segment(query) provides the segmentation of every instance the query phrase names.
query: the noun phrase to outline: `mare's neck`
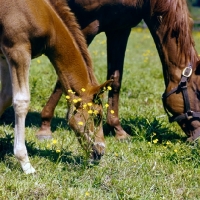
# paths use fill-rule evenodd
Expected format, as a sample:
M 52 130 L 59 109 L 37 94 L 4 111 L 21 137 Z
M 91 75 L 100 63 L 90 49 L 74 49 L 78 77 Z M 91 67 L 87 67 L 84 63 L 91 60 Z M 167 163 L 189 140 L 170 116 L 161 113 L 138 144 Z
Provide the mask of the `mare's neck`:
M 163 73 L 165 82 L 165 86 L 168 87 L 170 83 L 172 88 L 180 82 L 182 72 L 184 68 L 191 64 L 192 67 L 194 72 L 196 67 L 196 63 L 198 60 L 198 56 L 196 50 L 195 50 L 193 42 L 192 41 L 186 51 L 188 52 L 181 52 L 180 48 L 184 48 L 179 44 L 181 43 L 177 43 L 177 38 L 175 37 L 166 38 L 164 43 L 165 30 L 164 29 L 159 31 L 153 31 L 150 29 L 152 35 L 162 64 L 163 69 Z M 189 54 L 186 53 L 189 52 Z

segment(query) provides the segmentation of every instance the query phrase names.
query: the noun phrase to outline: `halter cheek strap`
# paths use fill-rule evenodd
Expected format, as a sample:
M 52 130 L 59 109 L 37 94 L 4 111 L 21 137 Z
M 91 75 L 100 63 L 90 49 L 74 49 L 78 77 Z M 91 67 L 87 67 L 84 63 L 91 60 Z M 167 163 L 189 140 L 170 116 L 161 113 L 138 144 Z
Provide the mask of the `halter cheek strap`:
M 192 68 L 190 64 L 189 66 L 184 69 L 182 73 L 181 80 L 178 86 L 170 91 L 171 92 L 166 93 L 166 92 L 162 95 L 162 99 L 164 108 L 168 116 L 169 122 L 171 123 L 175 121 L 179 122 L 180 121 L 185 119 L 190 120 L 194 118 L 199 118 L 200 121 L 200 112 L 195 112 L 191 110 L 190 105 L 188 93 L 187 88 L 187 82 L 192 73 Z M 176 93 L 181 92 L 182 92 L 184 103 L 184 105 L 185 113 L 177 116 L 171 116 L 169 113 L 169 112 L 166 107 L 166 98 L 170 96 L 172 94 L 176 92 Z

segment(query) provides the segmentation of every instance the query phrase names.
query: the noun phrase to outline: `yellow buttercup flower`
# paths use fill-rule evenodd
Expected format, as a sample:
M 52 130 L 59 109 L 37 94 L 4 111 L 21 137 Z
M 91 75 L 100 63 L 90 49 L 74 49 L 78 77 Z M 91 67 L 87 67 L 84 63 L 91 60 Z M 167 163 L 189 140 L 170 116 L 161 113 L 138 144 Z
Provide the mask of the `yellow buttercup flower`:
M 68 91 L 69 93 L 73 93 L 73 92 L 70 88 Z
M 90 194 L 91 193 L 87 192 L 86 191 L 85 196 L 90 196 Z
M 85 88 L 82 88 L 81 91 L 84 92 L 86 91 Z
M 172 142 L 168 141 L 167 140 L 166 145 L 170 145 L 171 143 Z
M 77 123 L 79 124 L 77 125 L 83 126 L 83 122 L 81 121 Z
M 66 99 L 70 99 L 70 96 L 68 95 L 67 94 Z
M 86 109 L 87 105 L 85 102 L 83 105 L 83 109 Z
M 58 143 L 57 142 L 57 140 L 55 139 L 51 142 L 54 144 Z
M 60 153 L 60 152 L 59 148 L 57 151 L 56 149 L 56 153 Z
M 88 106 L 92 106 L 92 105 L 91 101 L 89 104 L 88 102 Z
M 154 139 L 153 142 L 155 145 L 158 141 L 158 139 Z
M 88 114 L 92 114 L 94 112 L 92 110 L 88 110 Z
M 110 113 L 113 114 L 114 114 L 114 110 L 110 110 Z
M 106 103 L 105 106 L 107 109 L 109 106 L 109 104 Z
M 112 90 L 111 86 L 108 86 L 107 88 L 108 90 Z
M 177 153 L 179 151 L 176 149 L 174 149 L 174 152 Z
M 98 110 L 95 110 L 92 112 L 96 115 L 99 113 Z
M 73 99 L 73 102 L 76 103 L 79 101 L 77 99 Z

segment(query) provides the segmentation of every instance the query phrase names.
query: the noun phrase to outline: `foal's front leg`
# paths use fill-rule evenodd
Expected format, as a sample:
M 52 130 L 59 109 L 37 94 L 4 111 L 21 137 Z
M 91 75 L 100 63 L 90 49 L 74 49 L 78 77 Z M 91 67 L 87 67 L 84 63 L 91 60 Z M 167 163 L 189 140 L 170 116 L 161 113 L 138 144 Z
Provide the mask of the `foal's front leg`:
M 15 113 L 15 127 L 14 134 L 15 132 L 14 143 L 14 154 L 19 161 L 24 172 L 27 174 L 35 172 L 35 170 L 30 163 L 28 156 L 27 150 L 25 144 L 25 118 L 27 114 L 30 100 L 29 87 L 29 68 L 31 61 L 31 57 L 27 50 L 25 48 L 21 47 L 20 49 L 9 49 L 5 51 L 9 56 L 9 64 L 11 75 L 12 86 L 13 94 L 13 105 Z

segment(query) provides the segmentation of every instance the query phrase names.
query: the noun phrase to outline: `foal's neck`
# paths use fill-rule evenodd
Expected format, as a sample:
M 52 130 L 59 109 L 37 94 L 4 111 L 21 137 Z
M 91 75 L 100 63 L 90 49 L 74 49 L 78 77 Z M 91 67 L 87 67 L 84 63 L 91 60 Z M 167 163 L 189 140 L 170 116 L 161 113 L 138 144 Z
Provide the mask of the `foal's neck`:
M 52 19 L 54 23 L 52 29 L 55 29 L 50 34 L 49 46 L 47 48 L 46 54 L 54 66 L 65 93 L 70 89 L 74 91 L 79 94 L 82 87 L 89 90 L 92 85 L 97 85 L 91 66 L 88 67 L 84 58 L 84 54 L 80 49 L 77 42 L 68 28 L 58 15 L 54 9 L 52 9 L 52 12 L 55 12 Z M 85 44 L 85 53 L 88 53 L 87 47 Z M 74 29 L 80 30 L 75 25 Z

